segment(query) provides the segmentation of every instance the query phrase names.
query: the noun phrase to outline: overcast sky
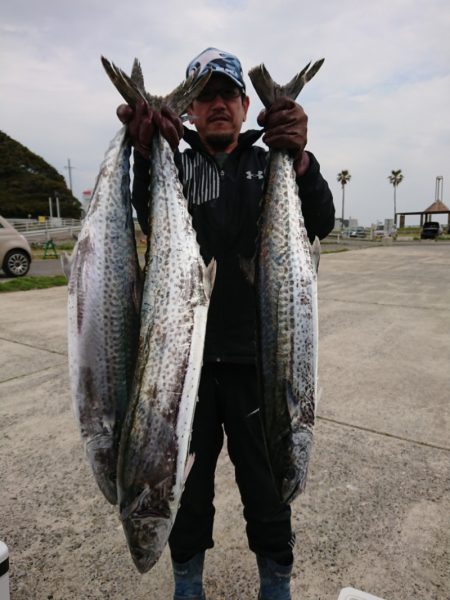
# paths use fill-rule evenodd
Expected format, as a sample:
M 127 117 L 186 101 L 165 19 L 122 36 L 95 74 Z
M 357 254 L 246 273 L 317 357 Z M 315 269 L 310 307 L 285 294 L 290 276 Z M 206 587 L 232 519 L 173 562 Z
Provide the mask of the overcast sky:
M 283 84 L 308 62 L 325 56 L 324 66 L 298 97 L 309 117 L 309 148 L 316 156 L 334 194 L 338 217 L 341 213 L 341 188 L 335 177 L 344 168 L 353 176 L 346 188 L 345 213 L 365 225 L 393 216 L 393 189 L 388 180 L 390 172 L 401 168 L 404 178 L 397 191 L 397 210 L 409 211 L 422 210 L 434 202 L 436 175 L 444 178 L 443 202 L 450 206 L 450 3 L 446 0 L 316 0 L 245 1 L 241 0 L 167 0 L 163 2 L 100 0 L 3 0 L 0 6 L 0 129 L 54 166 L 68 180 L 67 160 L 71 159 L 74 196 L 81 198 L 83 190 L 92 188 L 107 145 L 120 125 L 114 112 L 121 99 L 104 72 L 99 59 L 102 54 L 129 72 L 134 57 L 140 58 L 149 92 L 164 94 L 172 90 L 183 78 L 187 62 L 210 45 L 238 54 L 245 72 L 263 61 L 276 81 Z M 245 127 L 256 128 L 256 116 L 262 107 L 246 77 L 252 107 Z

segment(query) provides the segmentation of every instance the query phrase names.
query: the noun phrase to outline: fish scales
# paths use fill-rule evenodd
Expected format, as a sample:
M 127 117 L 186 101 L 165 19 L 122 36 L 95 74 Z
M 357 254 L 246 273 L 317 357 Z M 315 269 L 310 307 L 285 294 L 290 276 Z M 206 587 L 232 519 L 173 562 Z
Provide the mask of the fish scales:
M 299 209 L 298 193 L 292 166 L 292 158 L 277 152 L 271 161 L 267 196 L 270 200 L 262 216 L 260 234 L 260 248 L 257 272 L 259 326 L 259 358 L 265 431 L 273 472 L 283 501 L 291 501 L 296 493 L 303 489 L 312 439 L 317 373 L 317 287 L 315 271 L 310 251 L 310 246 Z
M 193 458 L 188 456 L 191 431 L 202 363 L 207 314 L 215 273 L 214 260 L 206 267 L 202 259 L 170 146 L 157 132 L 152 139 L 148 243 L 142 300 L 138 356 L 131 398 L 121 437 L 118 468 L 118 488 L 121 519 L 133 561 L 141 573 L 148 571 L 158 560 L 167 542 L 178 508 L 185 480 Z M 143 90 L 138 90 L 124 73 L 103 58 L 104 66 L 120 93 L 132 104 L 140 97 L 144 97 L 154 109 L 166 102 L 180 115 L 209 78 L 195 82 L 195 76 L 184 83 L 165 99 L 150 96 Z
M 73 254 L 68 287 L 68 341 L 69 369 L 73 408 L 96 481 L 106 498 L 113 504 L 117 502 L 116 479 L 116 466 L 121 423 L 123 419 L 130 391 L 138 332 L 140 292 L 140 271 L 137 256 L 129 192 L 129 146 L 126 139 L 126 131 L 123 127 L 112 140 L 101 165 L 91 201 Z
M 136 565 L 141 572 L 149 570 L 157 561 L 165 546 L 175 518 L 184 484 L 190 437 L 201 367 L 207 314 L 209 303 L 213 265 L 207 270 L 203 264 L 170 147 L 163 138 L 157 135 L 153 143 L 149 246 L 141 311 L 142 326 L 140 335 L 135 387 L 122 437 L 119 467 L 119 496 L 122 521 L 132 555 Z
M 283 502 L 290 502 L 305 488 L 308 465 L 312 444 L 317 386 L 318 340 L 317 273 L 301 210 L 292 157 L 286 151 L 271 151 L 266 188 L 263 199 L 259 227 L 255 277 L 257 302 L 258 344 L 258 361 L 263 421 L 269 457 L 276 486 Z M 278 96 L 287 95 L 295 99 L 301 88 L 317 71 L 323 61 L 319 61 L 308 71 L 309 65 L 284 88 L 273 82 L 263 64 L 248 73 L 256 90 L 267 109 Z

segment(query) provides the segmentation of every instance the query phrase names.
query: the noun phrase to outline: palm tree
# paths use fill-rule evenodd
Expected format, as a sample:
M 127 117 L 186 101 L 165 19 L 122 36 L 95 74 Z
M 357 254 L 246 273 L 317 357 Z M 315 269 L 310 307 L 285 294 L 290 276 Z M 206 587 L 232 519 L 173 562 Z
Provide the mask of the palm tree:
M 337 176 L 337 180 L 341 183 L 342 189 L 342 219 L 341 217 L 342 225 L 342 230 L 344 227 L 344 215 L 345 193 L 345 185 L 349 182 L 351 178 L 351 173 L 347 170 L 342 170 Z
M 394 189 L 394 226 L 396 223 L 396 189 L 399 184 L 400 184 L 404 177 L 400 170 L 393 170 L 392 169 L 391 174 L 388 178 L 391 184 L 393 185 Z

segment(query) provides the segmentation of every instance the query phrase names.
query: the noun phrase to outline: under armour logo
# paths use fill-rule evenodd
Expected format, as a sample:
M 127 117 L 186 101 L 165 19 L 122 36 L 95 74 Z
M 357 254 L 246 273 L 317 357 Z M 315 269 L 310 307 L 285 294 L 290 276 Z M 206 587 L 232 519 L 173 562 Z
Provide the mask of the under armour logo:
M 252 173 L 251 171 L 247 171 L 246 174 L 246 178 L 250 180 L 255 178 L 258 179 L 264 179 L 264 173 L 263 171 L 259 171 L 256 173 Z

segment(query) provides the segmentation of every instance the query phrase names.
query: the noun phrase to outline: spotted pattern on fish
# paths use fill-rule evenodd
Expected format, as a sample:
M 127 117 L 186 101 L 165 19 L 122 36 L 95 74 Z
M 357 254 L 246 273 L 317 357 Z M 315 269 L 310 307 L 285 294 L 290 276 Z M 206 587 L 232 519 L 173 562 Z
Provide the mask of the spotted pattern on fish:
M 259 359 L 263 405 L 263 416 L 270 459 L 276 483 L 283 501 L 290 501 L 304 488 L 312 440 L 317 374 L 317 292 L 316 271 L 312 260 L 309 241 L 301 212 L 292 160 L 287 153 L 277 152 L 271 156 L 268 181 L 259 227 L 259 251 L 256 276 L 259 328 Z
M 136 250 L 129 191 L 129 147 L 123 127 L 113 139 L 105 155 L 74 253 L 68 287 L 68 333 L 69 367 L 73 407 L 87 455 L 99 487 L 110 503 L 117 503 L 116 470 L 120 426 L 123 419 L 130 391 L 137 343 L 140 295 L 140 273 Z
M 182 492 L 202 360 L 207 314 L 215 269 L 213 261 L 207 269 L 203 263 L 171 149 L 167 142 L 158 135 L 153 139 L 148 244 L 141 311 L 141 324 L 136 372 L 130 405 L 123 429 L 119 453 L 118 484 L 121 520 L 133 559 L 139 571 L 148 571 L 158 560 L 167 542 L 176 514 Z
M 271 151 L 260 220 L 256 265 L 258 368 L 260 384 L 263 420 L 269 457 L 276 486 L 283 502 L 291 502 L 305 487 L 308 465 L 311 452 L 317 389 L 318 341 L 317 284 L 316 264 L 304 224 L 292 157 L 285 151 Z M 302 88 L 317 72 L 323 63 L 323 59 L 313 64 L 309 64 L 283 87 L 273 81 L 264 65 L 251 69 L 249 75 L 254 87 L 265 107 L 269 108 L 278 97 L 285 96 L 295 99 Z

